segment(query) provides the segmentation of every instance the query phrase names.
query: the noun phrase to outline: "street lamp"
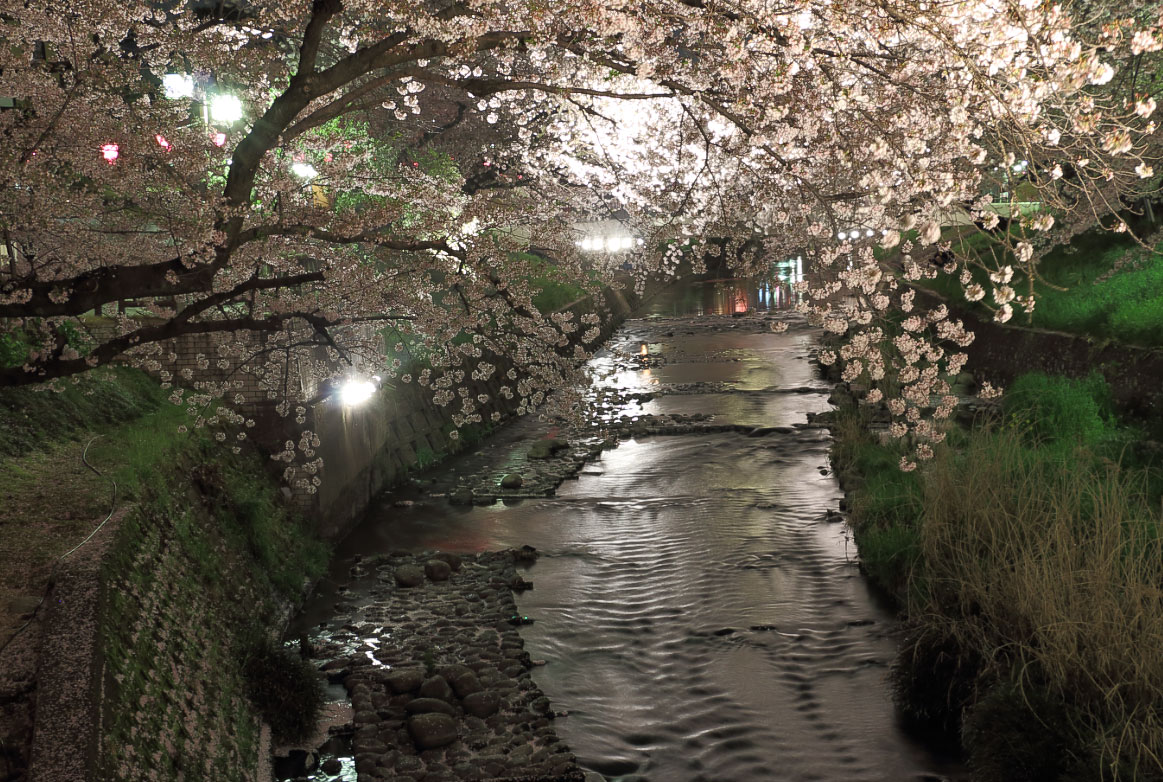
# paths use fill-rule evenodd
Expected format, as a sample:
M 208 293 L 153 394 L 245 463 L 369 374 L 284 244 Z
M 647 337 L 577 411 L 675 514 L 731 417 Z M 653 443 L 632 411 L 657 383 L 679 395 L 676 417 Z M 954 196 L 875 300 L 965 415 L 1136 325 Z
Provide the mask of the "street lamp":
M 291 167 L 292 173 L 304 180 L 309 181 L 317 176 L 318 172 L 311 164 L 304 162 L 294 162 Z
M 210 116 L 214 121 L 230 125 L 242 119 L 243 115 L 243 108 L 241 100 L 237 96 L 226 93 L 218 93 L 210 96 L 209 108 Z
M 374 375 L 372 379 L 353 377 L 346 380 L 339 389 L 339 400 L 344 407 L 353 407 L 361 405 L 369 400 L 378 389 L 377 382 L 380 378 Z
M 162 83 L 165 96 L 170 99 L 192 98 L 194 94 L 194 82 L 192 76 L 186 74 L 172 73 L 168 73 L 162 76 Z

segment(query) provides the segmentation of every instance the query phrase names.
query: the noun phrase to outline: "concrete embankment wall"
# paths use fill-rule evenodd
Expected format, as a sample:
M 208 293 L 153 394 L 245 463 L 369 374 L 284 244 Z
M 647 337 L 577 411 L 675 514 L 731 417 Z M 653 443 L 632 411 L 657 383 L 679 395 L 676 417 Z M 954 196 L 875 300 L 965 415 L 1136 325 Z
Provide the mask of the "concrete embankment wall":
M 344 407 L 331 398 L 322 399 L 309 408 L 307 428 L 319 435 L 323 467 L 317 492 L 311 495 L 296 494 L 308 514 L 318 520 L 321 533 L 330 539 L 342 535 L 361 517 L 374 495 L 404 479 L 409 473 L 474 444 L 474 438 L 449 439 L 455 405 L 443 408 L 432 403 L 429 392 L 412 384 L 383 388 L 370 403 L 359 407 Z M 630 289 L 605 288 L 597 298 L 587 297 L 562 309 L 573 313 L 577 322 L 585 314 L 596 313 L 602 316 L 601 343 L 644 300 L 665 285 L 659 282 L 640 297 Z M 516 404 L 498 394 L 504 371 L 498 371 L 490 380 L 469 382 L 470 394 L 489 397 L 481 412 L 486 423 L 495 411 L 505 420 L 513 415 Z
M 970 358 L 969 369 L 996 383 L 1005 385 L 1022 373 L 1036 371 L 1073 377 L 1084 377 L 1095 371 L 1101 373 L 1110 385 L 1114 401 L 1120 407 L 1132 412 L 1146 412 L 1163 404 L 1163 351 L 1100 341 L 1067 333 L 1005 325 L 964 318 L 976 335 L 975 341 L 966 351 Z
M 35 632 L 39 634 L 34 716 L 28 782 L 146 782 L 161 780 L 217 780 L 255 782 L 265 749 L 262 717 L 251 703 L 244 661 L 250 646 L 281 633 L 287 614 L 325 565 L 326 549 L 309 526 L 289 512 L 259 455 L 249 450 L 236 456 L 203 433 L 181 436 L 172 429 L 157 434 L 166 444 L 155 464 L 131 467 L 135 476 L 119 495 L 116 510 L 86 543 L 62 561 L 48 590 Z M 116 441 L 123 436 L 114 429 L 104 435 Z M 110 474 L 115 466 L 100 464 Z
M 302 424 L 296 422 L 297 415 L 278 415 L 268 382 L 253 371 L 238 371 L 236 360 L 220 356 L 220 335 L 193 335 L 170 342 L 153 372 L 179 385 L 191 377 L 216 383 L 230 383 L 233 408 L 254 422 L 247 434 L 271 454 L 281 452 L 288 441 L 297 444 L 304 429 L 320 439 L 314 455 L 323 459 L 323 470 L 315 472 L 300 469 L 284 489 L 307 516 L 315 520 L 321 533 L 330 540 L 342 535 L 362 514 L 375 494 L 403 480 L 407 475 L 474 444 L 492 428 L 491 417 L 497 412 L 504 421 L 516 411 L 516 401 L 503 398 L 499 393 L 508 364 L 496 359 L 499 369 L 489 381 L 471 380 L 466 384 L 472 396 L 486 395 L 489 401 L 481 408 L 483 423 L 469 428 L 467 437 L 451 440 L 452 416 L 460 404 L 439 407 L 432 402 L 430 390 L 397 381 L 382 388 L 369 403 L 356 407 L 344 407 L 331 395 L 317 397 L 315 401 L 302 406 Z M 605 287 L 597 296 L 585 297 L 561 309 L 574 315 L 574 322 L 591 313 L 601 316 L 601 330 L 598 340 L 588 347 L 600 344 L 641 302 L 670 283 L 670 278 L 651 283 L 644 294 L 635 293 L 628 277 L 617 287 Z M 585 328 L 581 326 L 571 337 L 578 341 Z

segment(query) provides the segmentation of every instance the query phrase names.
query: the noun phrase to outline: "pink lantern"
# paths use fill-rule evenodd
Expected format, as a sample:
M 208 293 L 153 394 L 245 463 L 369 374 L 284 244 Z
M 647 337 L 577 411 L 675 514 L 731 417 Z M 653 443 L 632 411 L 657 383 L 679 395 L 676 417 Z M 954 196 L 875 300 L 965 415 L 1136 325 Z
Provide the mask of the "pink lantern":
M 212 139 L 215 146 L 221 147 L 225 145 L 226 141 L 226 134 L 222 132 L 216 132 L 212 135 Z
M 119 156 L 119 145 L 112 143 L 102 145 L 101 150 L 103 158 L 111 165 L 114 165 Z
M 160 133 L 155 135 L 155 139 L 159 145 L 168 151 L 172 149 L 172 144 Z

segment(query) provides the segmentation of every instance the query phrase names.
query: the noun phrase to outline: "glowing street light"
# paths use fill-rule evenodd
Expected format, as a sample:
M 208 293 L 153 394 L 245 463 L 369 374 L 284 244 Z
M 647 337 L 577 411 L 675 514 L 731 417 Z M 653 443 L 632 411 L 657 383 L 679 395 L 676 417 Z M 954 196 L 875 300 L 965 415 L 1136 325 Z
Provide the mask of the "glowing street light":
M 192 98 L 194 94 L 194 82 L 192 76 L 186 74 L 172 73 L 168 73 L 162 76 L 162 84 L 165 96 L 170 99 Z
M 612 252 L 626 251 L 637 245 L 643 245 L 643 240 L 630 236 L 608 236 L 604 237 L 586 237 L 578 242 L 578 246 L 583 250 L 589 252 L 601 251 Z
M 378 389 L 377 382 L 380 378 L 374 375 L 372 379 L 368 379 L 352 377 L 345 381 L 339 389 L 339 398 L 342 405 L 346 407 L 352 407 L 361 405 L 370 400 Z
M 291 167 L 291 172 L 300 178 L 308 181 L 314 178 L 318 175 L 318 171 L 310 164 L 305 162 L 294 162 Z
M 243 108 L 241 100 L 238 96 L 226 93 L 217 93 L 210 98 L 209 107 L 210 117 L 216 122 L 227 124 L 232 124 L 242 119 L 243 115 Z

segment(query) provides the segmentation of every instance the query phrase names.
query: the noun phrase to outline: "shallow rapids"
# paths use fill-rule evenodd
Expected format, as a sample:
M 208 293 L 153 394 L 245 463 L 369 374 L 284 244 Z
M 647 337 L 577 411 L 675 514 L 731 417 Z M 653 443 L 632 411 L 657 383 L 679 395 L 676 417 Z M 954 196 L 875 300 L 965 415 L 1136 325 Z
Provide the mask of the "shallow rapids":
M 405 509 L 386 503 L 342 549 L 369 555 L 381 549 L 477 551 L 530 544 L 542 552 L 527 576 L 536 588 L 519 596 L 519 608 L 536 622 L 521 631 L 530 655 L 547 661 L 533 675 L 557 710 L 569 713 L 555 724 L 584 767 L 625 782 L 748 782 L 752 780 L 904 780 L 960 777 L 956 764 L 927 750 L 904 733 L 894 715 L 886 675 L 895 651 L 893 614 L 875 600 L 861 574 L 847 527 L 835 513 L 841 494 L 827 464 L 828 431 L 801 427 L 808 413 L 826 410 L 828 389 L 809 361 L 816 334 L 800 324 L 783 334 L 742 326 L 740 319 L 675 316 L 676 300 L 662 300 L 646 317 L 627 322 L 594 362 L 604 382 L 625 390 L 653 394 L 610 414 L 711 413 L 717 422 L 773 427 L 764 437 L 731 432 L 642 437 L 606 452 L 549 498 L 483 507 L 456 508 L 437 500 Z

